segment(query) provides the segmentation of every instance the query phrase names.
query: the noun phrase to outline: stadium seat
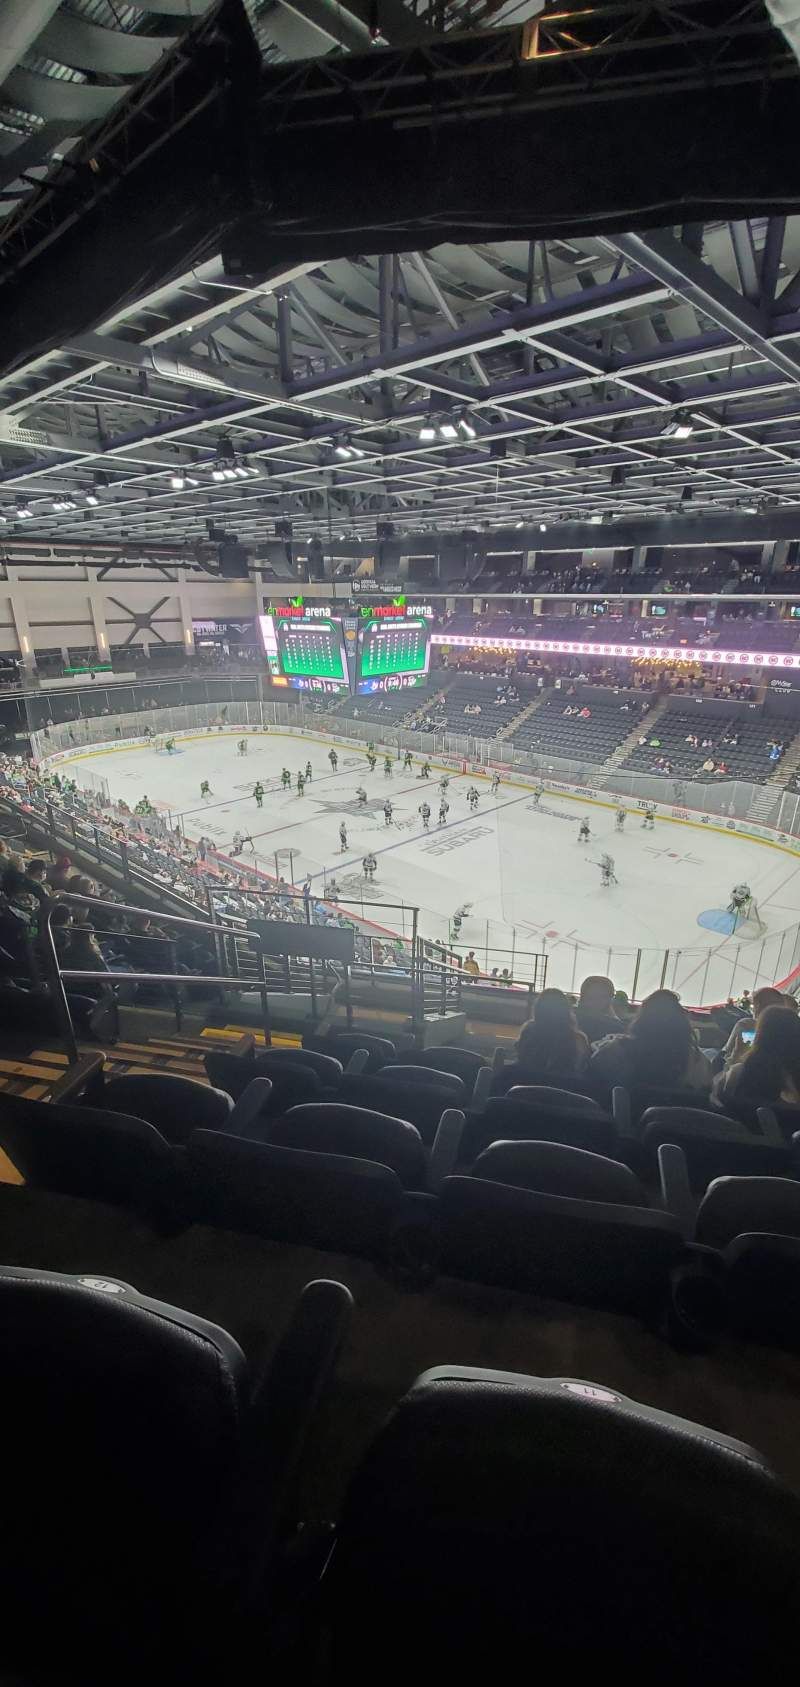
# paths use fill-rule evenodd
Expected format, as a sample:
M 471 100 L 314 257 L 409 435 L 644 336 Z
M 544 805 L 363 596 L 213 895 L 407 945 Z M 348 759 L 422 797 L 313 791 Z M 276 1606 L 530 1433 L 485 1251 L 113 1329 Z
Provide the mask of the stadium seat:
M 251 1141 L 219 1133 L 199 1131 L 194 1134 L 186 1148 L 186 1175 L 191 1213 L 198 1221 L 258 1234 L 279 1241 L 384 1259 L 396 1231 L 402 1226 L 430 1222 L 429 1196 L 409 1196 L 394 1171 L 376 1161 Z
M 631 1169 L 622 1163 L 588 1151 L 563 1144 L 544 1141 L 500 1141 L 494 1142 L 478 1156 L 472 1167 L 471 1176 L 545 1194 L 564 1196 L 573 1199 L 594 1200 L 641 1207 L 650 1205 L 645 1190 Z
M 615 1126 L 609 1116 L 585 1098 L 578 1098 L 583 1105 L 571 1106 L 562 1104 L 561 1094 L 568 1103 L 567 1092 L 560 1092 L 556 1105 L 529 1103 L 526 1092 L 513 1091 L 507 1096 L 490 1098 L 482 1112 L 468 1114 L 461 1142 L 460 1162 L 467 1166 L 494 1141 L 507 1139 L 547 1141 L 567 1144 L 613 1158 L 618 1153 L 619 1139 Z
M 430 1188 L 432 1172 L 434 1182 L 439 1182 L 454 1167 L 464 1116 L 456 1109 L 444 1109 L 434 1142 L 429 1154 L 417 1129 L 407 1120 L 363 1108 L 332 1102 L 299 1106 L 291 1109 L 283 1116 L 268 1122 L 265 1139 L 273 1145 L 375 1161 L 390 1168 L 406 1190 Z
M 323 1093 L 323 1083 L 316 1071 L 304 1063 L 276 1058 L 268 1051 L 253 1058 L 244 1058 L 221 1051 L 213 1051 L 204 1055 L 204 1065 L 211 1083 L 229 1091 L 235 1100 L 242 1095 L 254 1077 L 267 1078 L 272 1086 L 269 1112 L 282 1112 L 295 1105 L 321 1097 Z M 196 1128 L 227 1129 L 226 1124 L 198 1120 Z
M 443 1089 L 438 1085 L 412 1081 L 406 1084 L 396 1081 L 382 1069 L 376 1073 L 354 1074 L 346 1072 L 336 1096 L 336 1100 L 358 1107 L 364 1107 L 399 1116 L 414 1124 L 427 1148 L 433 1145 L 443 1111 L 454 1104 L 452 1092 Z
M 452 1100 L 452 1104 L 462 1104 L 466 1102 L 468 1090 L 463 1080 L 458 1076 L 441 1069 L 419 1064 L 407 1064 L 391 1062 L 381 1069 L 381 1077 L 397 1084 L 403 1090 L 409 1085 L 419 1085 L 439 1089 Z
M 679 1108 L 706 1112 L 718 1117 L 723 1114 L 723 1110 L 708 1094 L 681 1088 L 672 1089 L 661 1086 L 647 1084 L 628 1088 L 613 1085 L 610 1098 L 614 1117 L 621 1129 L 626 1130 L 635 1129 L 645 1112 L 652 1108 Z
M 176 1178 L 174 1150 L 157 1128 L 140 1118 L 85 1106 L 46 1103 L 4 1093 L 0 1099 L 0 1144 L 26 1183 L 70 1195 L 83 1196 L 144 1210 L 167 1207 L 175 1196 Z
M 397 1058 L 397 1050 L 394 1041 L 369 1033 L 331 1030 L 324 1037 L 308 1035 L 303 1036 L 303 1047 L 331 1056 L 343 1062 L 359 1050 L 366 1050 L 370 1056 L 367 1071 L 376 1072 L 383 1065 Z
M 794 1646 L 795 1613 L 800 1592 L 800 1504 L 755 1450 L 710 1428 L 640 1404 L 603 1383 L 443 1365 L 422 1375 L 392 1412 L 351 1478 L 323 1596 L 330 1687 L 373 1687 L 377 1656 L 385 1687 L 403 1687 L 423 1670 L 430 1680 L 526 1678 L 532 1670 L 562 1681 L 592 1679 L 609 1659 L 623 1680 L 640 1672 L 643 1658 L 657 1681 L 759 1682 L 784 1671 Z
M 643 1114 L 638 1126 L 645 1166 L 653 1166 L 660 1144 L 671 1143 L 681 1147 L 686 1157 L 692 1190 L 702 1194 L 713 1178 L 727 1175 L 752 1177 L 788 1175 L 792 1164 L 792 1151 L 774 1122 L 753 1130 L 735 1120 L 699 1109 L 671 1107 L 652 1107 Z
M 724 1269 L 725 1311 L 730 1328 L 749 1338 L 798 1349 L 800 1345 L 800 1184 L 787 1177 L 720 1177 L 710 1184 L 696 1214 L 695 1233 L 699 1244 L 719 1250 Z
M 106 1111 L 135 1116 L 150 1123 L 171 1143 L 180 1145 L 186 1142 L 194 1129 L 228 1129 L 235 1102 L 225 1087 L 213 1088 L 189 1077 L 167 1073 L 155 1072 L 114 1077 L 103 1082 L 102 1105 Z
M 78 1277 L 37 1270 L 0 1267 L 0 1369 L 5 1427 L 14 1456 L 6 1466 L 0 1567 L 6 1602 L 0 1646 L 0 1667 L 26 1683 L 137 1684 L 149 1677 L 206 1683 L 243 1676 L 254 1645 L 267 1649 L 266 1618 L 286 1494 L 348 1323 L 352 1297 L 338 1282 L 313 1282 L 306 1287 L 260 1383 L 234 1338 L 213 1323 L 100 1274 Z
M 709 1184 L 697 1211 L 695 1233 L 698 1242 L 718 1249 L 724 1248 L 737 1237 L 749 1231 L 800 1238 L 800 1183 L 789 1178 L 758 1176 L 724 1176 L 717 1178 Z
M 630 1185 L 626 1184 L 627 1200 L 619 1202 L 620 1168 L 612 1161 L 613 1171 L 607 1174 L 610 1198 L 575 1198 L 502 1183 L 477 1175 L 447 1176 L 440 1188 L 439 1263 L 442 1272 L 490 1284 L 629 1311 L 654 1322 L 669 1314 L 671 1274 L 692 1260 L 677 1218 L 666 1212 L 630 1204 Z M 548 1182 L 554 1177 L 553 1167 L 546 1167 L 542 1174 Z
M 456 1046 L 442 1045 L 415 1052 L 414 1059 L 417 1065 L 451 1073 L 462 1079 L 466 1088 L 467 1096 L 471 1094 L 480 1071 L 488 1067 L 489 1063 L 486 1058 L 473 1050 Z
M 543 1073 L 516 1061 L 500 1064 L 492 1073 L 490 1092 L 492 1097 L 505 1096 L 513 1087 L 548 1088 L 572 1094 L 580 1093 L 583 1098 L 605 1107 L 609 1095 L 602 1097 L 587 1075 Z

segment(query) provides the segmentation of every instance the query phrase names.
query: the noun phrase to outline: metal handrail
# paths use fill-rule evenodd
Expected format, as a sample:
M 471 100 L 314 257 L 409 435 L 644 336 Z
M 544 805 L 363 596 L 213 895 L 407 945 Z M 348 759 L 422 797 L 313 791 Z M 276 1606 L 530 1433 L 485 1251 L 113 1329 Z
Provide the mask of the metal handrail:
M 187 984 L 216 985 L 228 989 L 258 992 L 261 1002 L 263 1028 L 266 1046 L 271 1042 L 268 995 L 264 971 L 264 957 L 260 934 L 247 930 L 237 934 L 252 940 L 258 964 L 258 980 L 232 979 L 223 975 L 170 974 L 130 971 L 105 974 L 96 970 L 62 969 L 56 949 L 51 923 L 54 909 L 65 902 L 108 910 L 109 904 L 105 899 L 80 895 L 76 893 L 62 893 L 48 908 L 40 933 L 47 939 L 43 946 L 51 989 L 70 1065 L 80 1058 L 65 983 L 92 982 L 96 985 L 101 978 L 117 984 L 125 982 L 183 986 Z M 208 922 L 183 916 L 158 914 L 159 925 L 165 923 L 219 935 L 219 927 Z M 115 913 L 131 914 L 140 918 L 148 912 L 132 905 L 114 903 Z

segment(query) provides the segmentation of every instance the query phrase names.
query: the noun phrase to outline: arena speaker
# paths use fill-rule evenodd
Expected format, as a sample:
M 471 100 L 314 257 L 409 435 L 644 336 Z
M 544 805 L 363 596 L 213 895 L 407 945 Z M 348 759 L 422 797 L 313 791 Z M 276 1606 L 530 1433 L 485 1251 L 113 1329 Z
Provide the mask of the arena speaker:
M 247 579 L 249 575 L 249 554 L 245 547 L 236 540 L 227 540 L 219 546 L 219 556 L 220 574 L 223 579 Z

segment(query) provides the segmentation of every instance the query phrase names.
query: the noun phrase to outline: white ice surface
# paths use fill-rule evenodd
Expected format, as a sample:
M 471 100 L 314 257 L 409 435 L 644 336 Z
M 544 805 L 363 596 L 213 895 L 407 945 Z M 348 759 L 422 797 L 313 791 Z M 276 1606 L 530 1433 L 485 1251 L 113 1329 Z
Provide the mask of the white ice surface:
M 617 986 L 632 992 L 638 951 L 637 997 L 663 982 L 678 990 L 687 1004 L 717 1001 L 741 989 L 785 977 L 800 958 L 795 952 L 800 906 L 800 858 L 783 849 L 706 826 L 657 819 L 654 833 L 642 829 L 640 813 L 629 811 L 623 836 L 615 834 L 613 810 L 550 791 L 534 809 L 531 790 L 505 784 L 492 799 L 488 778 L 451 774 L 447 823 L 438 827 L 438 764 L 427 782 L 394 764 L 393 778 L 384 777 L 382 755 L 372 776 L 362 753 L 340 746 L 338 774 L 329 769 L 327 741 L 290 735 L 250 736 L 246 760 L 236 753 L 236 735 L 180 739 L 175 756 L 145 748 L 86 755 L 87 766 L 107 779 L 111 794 L 133 806 L 143 794 L 181 820 L 189 839 L 204 835 L 225 852 L 237 830 L 253 834 L 257 863 L 274 873 L 276 850 L 293 850 L 292 875 L 298 886 L 308 872 L 320 897 L 333 873 L 344 905 L 360 910 L 362 898 L 398 906 L 363 910 L 382 927 L 410 935 L 410 908 L 419 907 L 421 935 L 447 942 L 450 918 L 460 905 L 471 904 L 457 949 L 474 948 L 482 968 L 509 967 L 519 979 L 531 976 L 530 953 L 545 949 L 549 957 L 548 983 L 570 988 L 589 972 L 609 972 Z M 748 881 L 758 902 L 766 933 L 747 926 L 729 938 L 697 925 L 702 910 L 725 909 L 733 883 Z M 310 758 L 315 775 L 303 798 L 280 790 L 278 780 L 284 764 L 294 777 Z M 602 890 L 597 862 L 605 851 L 614 857 L 619 885 Z M 365 887 L 360 862 L 367 850 L 376 854 L 379 866 L 373 886 Z M 578 822 L 588 814 L 592 836 L 588 847 L 577 844 Z M 354 791 L 361 782 L 370 794 L 366 812 L 357 811 Z M 432 806 L 430 833 L 425 835 L 418 810 L 424 799 Z M 477 813 L 470 813 L 465 795 L 473 782 L 481 792 Z M 257 778 L 268 788 L 260 812 L 251 793 Z M 381 807 L 388 793 L 394 805 L 393 825 L 387 829 Z M 198 792 L 203 778 L 211 782 L 212 800 L 202 803 Z M 349 850 L 339 853 L 339 823 L 347 826 Z M 289 878 L 287 855 L 279 868 Z

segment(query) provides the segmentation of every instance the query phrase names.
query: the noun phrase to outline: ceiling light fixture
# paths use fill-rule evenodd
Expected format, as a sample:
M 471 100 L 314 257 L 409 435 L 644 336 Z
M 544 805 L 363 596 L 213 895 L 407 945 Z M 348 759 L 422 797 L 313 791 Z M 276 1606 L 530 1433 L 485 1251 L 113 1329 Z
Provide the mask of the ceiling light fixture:
M 212 471 L 212 479 L 216 482 L 222 482 L 225 478 L 225 471 L 221 468 L 214 468 Z
M 421 426 L 419 433 L 419 441 L 427 443 L 435 441 L 436 437 L 436 428 L 432 421 L 428 420 Z
M 590 523 L 593 525 L 598 525 L 602 524 L 603 520 L 602 514 L 596 513 L 590 516 Z
M 92 491 L 88 491 L 85 495 L 86 504 L 93 507 L 99 506 L 100 500 L 96 493 Z
M 26 504 L 17 504 L 15 514 L 18 519 L 23 520 L 32 518 L 34 513 L 31 507 Z
M 444 421 L 439 425 L 439 437 L 443 440 L 452 440 L 457 438 L 457 428 L 452 422 Z
M 184 474 L 176 471 L 170 477 L 170 484 L 173 490 L 181 490 L 185 487 L 186 479 Z
M 477 436 L 475 427 L 467 416 L 462 416 L 459 420 L 458 427 L 465 437 L 474 440 Z

